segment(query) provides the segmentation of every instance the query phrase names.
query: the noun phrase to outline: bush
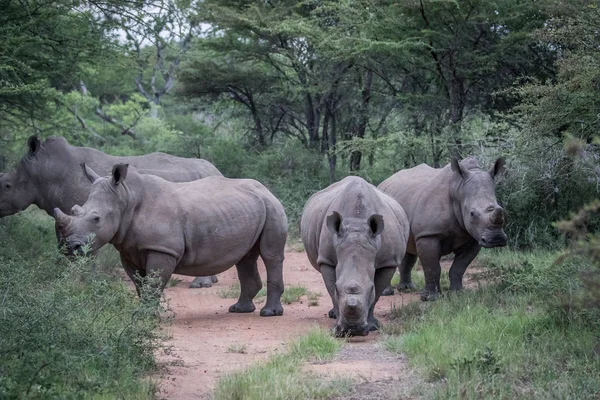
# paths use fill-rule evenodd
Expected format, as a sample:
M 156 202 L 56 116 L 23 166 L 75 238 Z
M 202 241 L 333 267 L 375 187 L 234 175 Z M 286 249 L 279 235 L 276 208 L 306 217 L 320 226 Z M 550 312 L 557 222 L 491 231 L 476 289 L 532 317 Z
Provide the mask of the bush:
M 156 309 L 140 303 L 135 294 L 121 279 L 108 277 L 97 271 L 89 260 L 68 261 L 58 254 L 51 224 L 46 217 L 40 218 L 38 213 L 27 212 L 22 215 L 7 218 L 0 221 L 0 241 L 4 244 L 0 250 L 0 352 L 0 398 L 48 397 L 71 398 L 101 397 L 150 398 L 153 394 L 153 385 L 143 377 L 155 369 L 154 351 L 158 346 Z

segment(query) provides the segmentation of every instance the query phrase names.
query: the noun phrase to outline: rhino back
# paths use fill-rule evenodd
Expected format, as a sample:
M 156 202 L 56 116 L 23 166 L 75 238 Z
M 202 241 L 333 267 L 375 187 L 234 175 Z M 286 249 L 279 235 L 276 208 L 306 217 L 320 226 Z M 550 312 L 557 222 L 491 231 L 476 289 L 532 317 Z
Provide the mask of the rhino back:
M 38 192 L 37 205 L 51 215 L 56 206 L 67 213 L 75 204 L 81 205 L 86 202 L 92 184 L 85 175 L 81 164 L 85 163 L 101 176 L 109 175 L 113 166 L 118 163 L 128 163 L 137 168 L 143 173 L 153 174 L 175 182 L 186 182 L 210 176 L 221 176 L 220 172 L 208 161 L 199 159 L 188 159 L 161 153 L 152 153 L 148 155 L 127 157 L 112 156 L 92 148 L 72 146 L 63 137 L 49 137 L 42 145 L 39 151 L 35 156 L 25 155 L 21 161 L 19 167 L 35 185 Z
M 337 264 L 337 259 L 331 235 L 326 224 L 326 217 L 334 211 L 339 212 L 343 218 L 368 218 L 373 214 L 382 214 L 385 226 L 381 236 L 381 247 L 378 253 L 376 262 L 377 267 L 398 265 L 405 252 L 409 229 L 407 217 L 402 208 L 396 201 L 359 177 L 347 177 L 341 181 L 313 195 L 308 201 L 303 214 L 301 227 L 302 237 L 311 264 L 318 269 L 318 263 Z
M 122 243 L 113 243 L 123 251 L 128 252 L 131 259 L 138 258 L 137 262 L 141 264 L 146 250 L 158 251 L 173 255 L 178 261 L 176 273 L 195 275 L 201 267 L 203 273 L 208 275 L 220 272 L 238 262 L 257 242 L 266 221 L 267 206 L 263 197 L 263 190 L 250 182 L 219 177 L 212 177 L 187 183 L 173 183 L 151 175 L 140 175 L 142 182 L 141 204 L 133 212 L 131 227 L 124 227 L 120 230 L 126 233 Z
M 449 165 L 439 169 L 435 169 L 425 165 L 421 165 L 416 167 L 398 172 L 380 184 L 379 188 L 398 202 L 405 211 L 410 223 L 411 235 L 415 237 L 440 234 L 445 234 L 461 227 L 455 217 L 453 200 L 450 194 L 450 190 L 453 183 L 453 173 Z

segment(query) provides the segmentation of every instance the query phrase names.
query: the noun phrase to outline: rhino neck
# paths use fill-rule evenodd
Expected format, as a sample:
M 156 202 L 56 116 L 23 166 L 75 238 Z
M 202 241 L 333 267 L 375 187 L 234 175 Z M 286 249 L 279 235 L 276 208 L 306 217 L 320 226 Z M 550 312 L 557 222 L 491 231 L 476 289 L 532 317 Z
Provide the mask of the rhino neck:
M 130 235 L 135 217 L 141 205 L 141 199 L 145 198 L 144 186 L 129 182 L 126 181 L 118 187 L 120 200 L 119 209 L 120 214 L 119 219 L 119 225 L 115 234 L 109 243 L 112 244 L 119 249 L 127 245 L 128 241 L 135 240 L 135 235 Z

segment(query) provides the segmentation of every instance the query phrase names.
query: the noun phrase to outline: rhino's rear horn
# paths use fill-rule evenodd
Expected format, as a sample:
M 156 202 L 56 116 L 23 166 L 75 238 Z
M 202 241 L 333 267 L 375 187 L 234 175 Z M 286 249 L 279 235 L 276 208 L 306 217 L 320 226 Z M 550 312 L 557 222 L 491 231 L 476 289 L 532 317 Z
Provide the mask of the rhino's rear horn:
M 504 223 L 504 213 L 502 207 L 497 206 L 494 210 L 490 216 L 490 222 L 494 225 L 503 225 Z

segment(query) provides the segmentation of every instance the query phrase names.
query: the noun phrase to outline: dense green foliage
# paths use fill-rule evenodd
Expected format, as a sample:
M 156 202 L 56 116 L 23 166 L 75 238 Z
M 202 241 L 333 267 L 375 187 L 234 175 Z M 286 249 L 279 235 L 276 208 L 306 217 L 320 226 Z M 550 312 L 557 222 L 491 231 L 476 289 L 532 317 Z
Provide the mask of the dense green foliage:
M 133 291 L 120 278 L 107 275 L 87 261 L 69 262 L 58 254 L 53 233 L 53 224 L 49 217 L 42 217 L 39 213 L 27 212 L 19 218 L 12 217 L 1 221 L 0 229 L 0 310 L 0 398 L 70 398 L 113 397 L 146 399 L 152 396 L 154 389 L 150 381 L 143 378 L 155 369 L 153 352 L 158 346 L 156 309 L 139 303 Z

